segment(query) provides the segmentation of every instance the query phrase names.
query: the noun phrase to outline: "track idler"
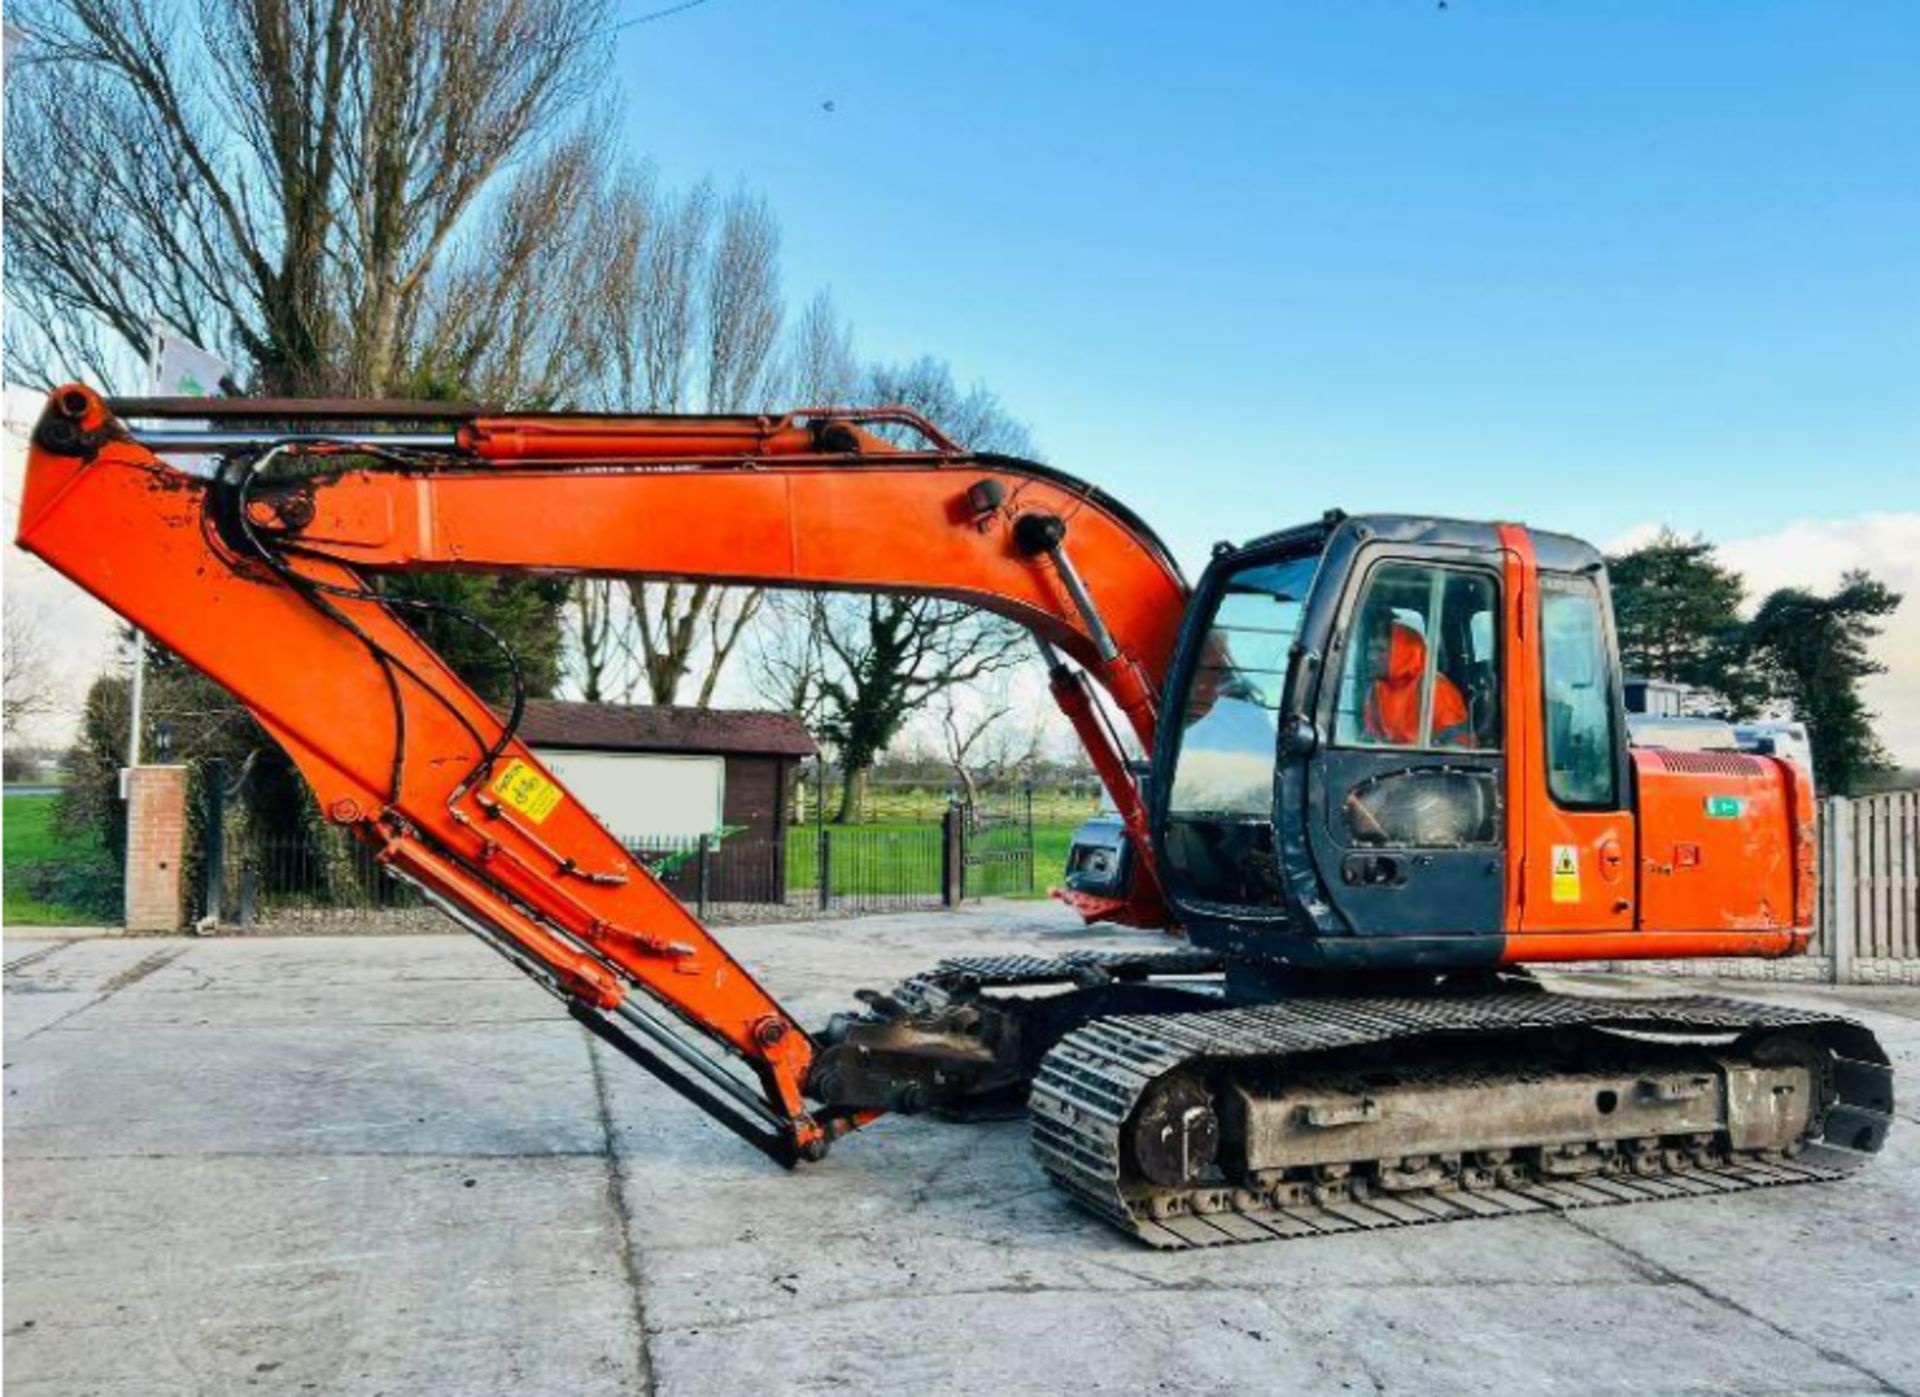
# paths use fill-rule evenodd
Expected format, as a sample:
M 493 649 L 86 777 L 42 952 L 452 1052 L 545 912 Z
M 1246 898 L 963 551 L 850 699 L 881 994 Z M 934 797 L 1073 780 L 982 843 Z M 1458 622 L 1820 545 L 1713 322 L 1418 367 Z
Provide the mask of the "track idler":
M 1198 1079 L 1176 1074 L 1155 1084 L 1140 1107 L 1130 1132 L 1132 1163 L 1143 1180 L 1168 1189 L 1195 1186 L 1217 1163 L 1221 1141 L 1220 1120 L 1213 1107 L 1212 1095 Z

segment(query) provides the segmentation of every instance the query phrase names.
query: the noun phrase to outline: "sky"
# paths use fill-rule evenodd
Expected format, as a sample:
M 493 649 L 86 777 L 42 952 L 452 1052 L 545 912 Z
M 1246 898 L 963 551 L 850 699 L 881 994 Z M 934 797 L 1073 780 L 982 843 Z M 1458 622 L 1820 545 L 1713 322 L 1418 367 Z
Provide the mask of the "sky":
M 1920 765 L 1920 4 L 1679 0 L 1623 5 L 1591 0 L 1347 0 L 1199 6 L 707 0 L 619 32 L 602 108 L 628 150 L 678 186 L 703 178 L 766 195 L 783 225 L 786 281 L 794 305 L 828 287 L 869 358 L 936 354 L 999 393 L 1053 463 L 1096 481 L 1150 519 L 1193 571 L 1215 540 L 1247 538 L 1337 507 L 1514 519 L 1616 545 L 1663 524 L 1718 540 L 1755 586 L 1829 585 L 1846 565 L 1866 565 L 1912 595 L 1877 651 L 1893 672 L 1869 690 L 1898 756 Z M 664 10 L 672 0 L 618 0 L 622 22 Z
M 1218 538 L 1241 539 L 1339 507 L 1514 519 L 1612 544 L 1664 524 L 1726 543 L 1759 586 L 1827 584 L 1848 563 L 1910 577 L 1920 515 L 1920 5 L 1897 3 L 1418 1 L 1187 6 L 883 4 L 850 0 L 709 0 L 622 31 L 612 81 L 628 146 L 677 185 L 703 177 L 766 194 L 782 221 L 788 287 L 796 302 L 827 286 L 870 357 L 939 354 L 1029 422 L 1047 458 L 1106 487 L 1154 522 L 1191 569 Z M 1879 648 L 1895 674 L 1872 689 L 1902 759 L 1920 763 L 1919 594 Z M 625 0 L 625 20 L 656 12 L 659 0 Z

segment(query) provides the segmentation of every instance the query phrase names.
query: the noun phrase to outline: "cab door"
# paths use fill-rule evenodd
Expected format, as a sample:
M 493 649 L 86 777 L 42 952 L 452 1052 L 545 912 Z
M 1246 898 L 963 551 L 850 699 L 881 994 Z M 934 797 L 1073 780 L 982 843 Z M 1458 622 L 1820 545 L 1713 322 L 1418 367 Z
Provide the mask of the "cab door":
M 1521 529 L 1502 529 L 1510 550 L 1509 575 L 1510 664 L 1508 683 L 1508 746 L 1516 761 L 1508 810 L 1509 842 L 1514 864 L 1508 877 L 1508 928 L 1522 932 L 1627 931 L 1635 924 L 1636 831 L 1626 764 L 1624 714 L 1609 601 L 1601 568 L 1568 573 L 1535 570 L 1531 544 Z
M 1327 895 L 1349 927 L 1360 936 L 1490 936 L 1502 929 L 1505 885 L 1503 795 L 1506 763 L 1501 689 L 1502 581 L 1495 552 L 1466 549 L 1431 549 L 1410 555 L 1377 554 L 1363 572 L 1340 629 L 1342 647 L 1322 701 L 1321 727 L 1331 736 L 1318 761 L 1312 838 Z

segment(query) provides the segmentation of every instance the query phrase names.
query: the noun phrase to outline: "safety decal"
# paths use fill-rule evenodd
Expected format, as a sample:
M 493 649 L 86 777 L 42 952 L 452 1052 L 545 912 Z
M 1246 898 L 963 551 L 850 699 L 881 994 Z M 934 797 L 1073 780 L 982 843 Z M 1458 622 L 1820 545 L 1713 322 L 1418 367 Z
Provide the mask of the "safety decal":
M 522 813 L 534 824 L 541 824 L 559 804 L 562 798 L 562 789 L 524 761 L 516 758 L 510 761 L 490 785 L 489 790 L 506 805 Z
M 1578 903 L 1581 897 L 1578 847 L 1574 845 L 1553 845 L 1552 850 L 1551 875 L 1551 900 L 1555 903 Z
M 1744 812 L 1744 802 L 1741 798 L 1733 796 L 1708 796 L 1705 801 L 1705 812 L 1708 818 L 1717 819 L 1739 819 Z

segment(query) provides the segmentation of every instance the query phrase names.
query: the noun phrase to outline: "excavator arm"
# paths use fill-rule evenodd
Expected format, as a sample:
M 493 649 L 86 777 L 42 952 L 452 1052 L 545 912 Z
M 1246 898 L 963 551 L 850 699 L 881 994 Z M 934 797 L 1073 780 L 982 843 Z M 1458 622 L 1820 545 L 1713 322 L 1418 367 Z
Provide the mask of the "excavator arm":
M 235 694 L 300 767 L 329 819 L 375 846 L 379 862 L 562 998 L 584 1024 L 781 1162 L 814 1157 L 885 1104 L 809 1099 L 822 1048 L 515 737 L 517 708 L 503 717 L 463 684 L 406 622 L 422 606 L 378 591 L 377 575 L 438 570 L 642 577 L 936 595 L 977 606 L 1027 626 L 1048 656 L 1054 689 L 1126 820 L 1141 873 L 1117 920 L 1165 925 L 1140 795 L 1088 680 L 1102 686 L 1143 748 L 1152 748 L 1159 694 L 1188 596 L 1185 581 L 1149 529 L 1093 487 L 1031 462 L 967 453 L 901 410 L 726 418 L 494 416 L 446 405 L 105 399 L 77 385 L 52 394 L 30 451 L 18 542 Z M 217 453 L 218 474 L 203 479 L 165 459 L 183 450 Z M 133 431 L 123 418 L 213 418 L 211 427 Z

